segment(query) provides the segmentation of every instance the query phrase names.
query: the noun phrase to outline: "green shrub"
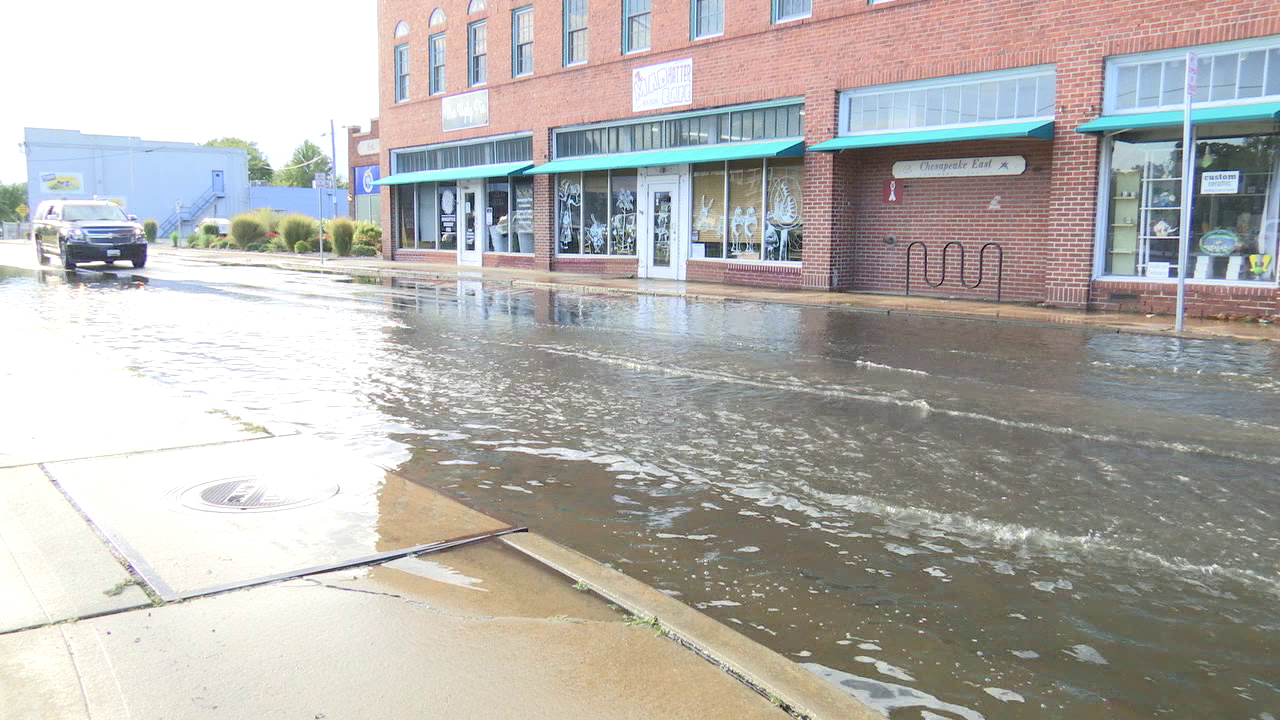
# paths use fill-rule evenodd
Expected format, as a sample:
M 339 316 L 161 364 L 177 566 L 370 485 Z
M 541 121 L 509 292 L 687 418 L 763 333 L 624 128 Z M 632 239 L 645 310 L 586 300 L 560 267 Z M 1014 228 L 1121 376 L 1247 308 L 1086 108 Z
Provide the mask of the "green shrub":
M 216 223 L 204 223 L 200 228 L 200 232 L 206 235 L 215 236 L 215 237 L 219 235 L 218 226 Z
M 377 255 L 377 250 L 371 245 L 361 243 L 354 245 L 351 249 L 351 255 L 358 257 L 372 257 Z
M 172 243 L 173 247 L 178 247 L 179 243 L 179 233 L 176 231 L 172 231 L 169 236 Z
M 230 230 L 231 235 L 241 247 L 247 248 L 251 245 L 260 244 L 267 238 L 268 230 L 266 225 L 257 214 L 241 214 L 232 219 Z
M 250 243 L 244 246 L 244 250 L 251 252 L 259 252 L 263 251 L 264 245 L 261 243 Z
M 378 225 L 366 222 L 357 222 L 355 225 L 355 234 L 356 242 L 363 242 L 374 247 L 381 246 L 382 230 Z
M 190 248 L 202 249 L 209 247 L 210 237 L 202 233 L 197 233 L 188 237 L 187 242 L 187 246 Z
M 158 223 L 150 218 L 143 223 L 144 235 L 148 243 L 155 242 L 158 230 Z
M 306 254 L 313 251 L 311 244 L 305 240 L 299 240 L 294 245 L 294 251 L 299 254 Z
M 232 239 L 228 237 L 209 237 L 209 247 L 212 249 L 237 249 L 238 247 Z
M 350 220 L 346 218 L 338 218 L 330 223 L 332 237 L 337 254 L 341 256 L 346 256 L 351 254 L 355 229 L 355 224 Z
M 305 241 L 309 243 L 316 237 L 317 225 L 313 219 L 301 214 L 291 214 L 281 218 L 279 225 L 279 233 L 284 240 L 287 248 L 296 248 L 297 243 Z
M 262 222 L 266 229 L 268 234 L 278 234 L 280 220 L 283 215 L 269 208 L 260 208 L 249 214 L 256 217 Z

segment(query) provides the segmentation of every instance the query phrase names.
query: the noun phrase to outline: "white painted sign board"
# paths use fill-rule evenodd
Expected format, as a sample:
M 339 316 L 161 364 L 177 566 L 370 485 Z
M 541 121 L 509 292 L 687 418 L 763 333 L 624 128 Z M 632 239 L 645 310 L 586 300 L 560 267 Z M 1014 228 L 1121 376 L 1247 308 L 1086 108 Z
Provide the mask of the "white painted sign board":
M 1200 194 L 1234 194 L 1239 193 L 1240 171 L 1220 171 L 1218 172 L 1206 172 L 1201 175 Z
M 638 112 L 693 104 L 693 62 L 692 57 L 680 60 L 632 69 L 631 75 L 633 99 L 633 112 Z
M 933 178 L 1019 175 L 1025 172 L 1026 164 L 1024 156 L 991 156 L 980 157 L 914 160 L 897 162 L 893 165 L 892 172 L 894 178 Z

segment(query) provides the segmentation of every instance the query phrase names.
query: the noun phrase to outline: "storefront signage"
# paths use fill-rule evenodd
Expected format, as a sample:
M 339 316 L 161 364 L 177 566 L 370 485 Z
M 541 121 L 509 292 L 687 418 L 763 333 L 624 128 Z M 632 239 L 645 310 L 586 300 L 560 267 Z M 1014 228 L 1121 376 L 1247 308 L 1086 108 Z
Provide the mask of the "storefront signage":
M 66 172 L 47 172 L 40 174 L 40 182 L 48 193 L 63 194 L 82 194 L 84 190 L 84 177 L 82 173 Z
M 900 161 L 893 165 L 892 173 L 894 178 L 932 178 L 1019 175 L 1025 172 L 1026 164 L 1024 156 L 993 156 L 991 157 L 978 157 Z
M 356 153 L 360 155 L 375 155 L 379 153 L 380 149 L 380 139 L 376 138 L 362 140 L 357 143 Z
M 633 112 L 637 112 L 688 105 L 693 103 L 693 61 L 691 57 L 682 60 L 632 69 Z
M 443 98 L 441 106 L 443 132 L 485 126 L 489 124 L 489 98 L 487 89 Z
M 897 180 L 886 180 L 882 192 L 882 201 L 885 203 L 897 204 L 902 202 L 902 183 Z
M 379 188 L 372 184 L 380 178 L 380 168 L 376 165 L 353 168 L 356 181 L 354 184 L 354 193 L 358 195 L 377 194 Z
M 1201 176 L 1200 194 L 1234 194 L 1239 193 L 1240 171 L 1220 171 L 1218 172 L 1204 172 Z

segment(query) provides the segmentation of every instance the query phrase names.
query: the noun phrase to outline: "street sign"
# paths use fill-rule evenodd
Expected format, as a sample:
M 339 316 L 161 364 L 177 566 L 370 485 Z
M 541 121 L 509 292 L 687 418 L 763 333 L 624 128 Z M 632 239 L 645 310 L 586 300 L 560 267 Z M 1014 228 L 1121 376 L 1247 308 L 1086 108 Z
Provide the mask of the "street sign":
M 317 188 L 330 188 L 330 179 L 328 173 L 320 172 L 314 173 L 313 186 Z

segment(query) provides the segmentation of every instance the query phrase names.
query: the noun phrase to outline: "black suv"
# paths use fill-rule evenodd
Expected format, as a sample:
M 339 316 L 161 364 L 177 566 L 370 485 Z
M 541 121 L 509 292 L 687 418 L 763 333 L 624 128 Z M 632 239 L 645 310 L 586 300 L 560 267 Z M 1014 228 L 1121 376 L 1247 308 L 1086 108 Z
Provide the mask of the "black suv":
M 46 252 L 59 255 L 64 268 L 70 270 L 82 262 L 103 261 L 109 265 L 118 260 L 130 260 L 135 268 L 144 268 L 147 258 L 147 244 L 143 229 L 134 216 L 126 215 L 122 209 L 113 202 L 93 200 L 51 200 L 40 203 L 33 219 L 31 232 L 39 264 L 46 265 L 49 261 Z

